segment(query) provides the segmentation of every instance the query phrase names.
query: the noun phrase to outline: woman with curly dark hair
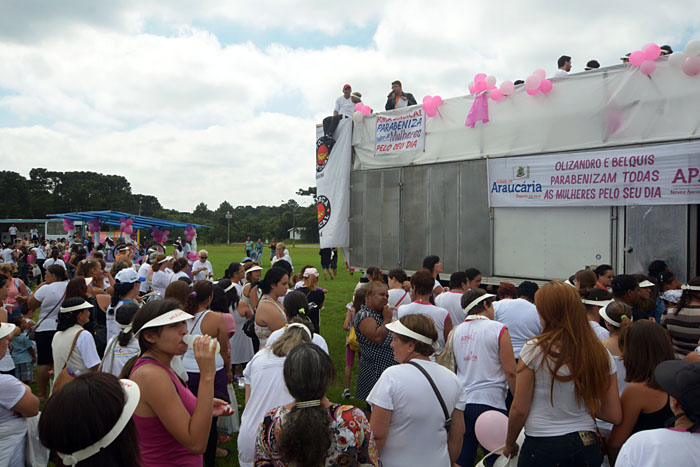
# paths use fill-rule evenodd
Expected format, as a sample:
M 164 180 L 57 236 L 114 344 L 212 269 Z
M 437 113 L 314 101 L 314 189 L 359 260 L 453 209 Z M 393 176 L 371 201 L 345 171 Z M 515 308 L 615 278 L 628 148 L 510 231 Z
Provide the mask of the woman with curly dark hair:
M 291 465 L 379 465 L 375 444 L 368 421 L 361 410 L 352 406 L 333 404 L 326 397 L 326 392 L 335 375 L 335 368 L 329 356 L 316 344 L 306 343 L 293 348 L 286 357 L 283 370 L 285 384 L 295 401 L 274 409 L 267 414 L 259 428 L 256 442 L 255 465 L 265 465 L 282 461 Z

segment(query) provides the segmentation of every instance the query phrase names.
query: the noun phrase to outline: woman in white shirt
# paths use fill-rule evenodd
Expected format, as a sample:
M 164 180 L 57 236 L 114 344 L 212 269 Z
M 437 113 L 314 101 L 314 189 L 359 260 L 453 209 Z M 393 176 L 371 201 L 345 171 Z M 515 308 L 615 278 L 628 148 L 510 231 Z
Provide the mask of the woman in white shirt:
M 515 359 L 509 333 L 506 326 L 494 320 L 494 308 L 493 303 L 495 296 L 480 288 L 475 288 L 463 293 L 461 303 L 466 314 L 465 321 L 455 328 L 452 341 L 457 375 L 466 393 L 466 406 L 464 412 L 464 421 L 466 429 L 460 454 L 457 464 L 463 466 L 473 466 L 479 444 L 474 429 L 477 419 L 482 413 L 495 410 L 507 415 L 505 402 L 508 388 L 515 392 Z
M 189 278 L 188 273 L 187 275 L 187 270 L 189 266 L 187 259 L 183 258 L 179 258 L 173 261 L 173 270 L 172 268 L 173 273 L 170 277 L 170 282 L 177 280 L 181 277 Z
M 615 364 L 611 356 L 596 336 L 588 323 L 580 296 L 574 288 L 561 281 L 553 281 L 540 288 L 535 296 L 535 303 L 543 323 L 543 333 L 527 342 L 521 351 L 517 372 L 514 400 L 510 410 L 507 438 L 503 454 L 508 457 L 518 454 L 519 448 L 515 441 L 524 425 L 525 437 L 518 465 L 526 467 L 548 465 L 601 465 L 603 458 L 596 431 L 595 417 L 617 425 L 622 419 L 621 405 L 618 393 Z
M 120 377 L 122 369 L 128 360 L 138 355 L 140 351 L 138 340 L 133 334 L 131 328 L 131 324 L 136 313 L 140 309 L 136 303 L 132 302 L 123 304 L 116 312 L 116 322 L 121 329 L 120 333 L 112 338 L 107 344 L 99 370 Z
M 37 348 L 37 365 L 38 395 L 40 399 L 45 399 L 48 391 L 49 371 L 54 363 L 51 348 L 52 340 L 57 328 L 57 318 L 61 304 L 64 299 L 68 281 L 66 269 L 59 265 L 55 264 L 46 268 L 46 282 L 41 284 L 27 302 L 27 307 L 31 311 L 41 307 L 39 318 L 35 327 Z
M 110 340 L 122 331 L 116 321 L 116 312 L 123 304 L 132 302 L 137 299 L 139 293 L 140 283 L 146 279 L 141 276 L 132 268 L 125 268 L 118 272 L 115 278 L 114 292 L 109 306 L 106 312 L 106 341 Z
M 33 395 L 31 389 L 12 375 L 0 374 L 0 465 L 12 467 L 23 467 L 25 463 L 25 441 L 27 430 L 27 424 L 24 418 L 37 415 L 39 410 L 39 399 Z M 11 335 L 16 332 L 16 325 L 2 322 L 0 326 L 0 360 L 9 352 L 8 346 Z
M 173 273 L 171 268 L 174 260 L 171 256 L 162 255 L 158 255 L 155 262 L 152 266 L 153 275 L 152 276 L 152 287 L 156 296 L 162 299 L 165 295 L 165 291 L 171 281 L 171 277 Z
M 431 319 L 421 314 L 407 316 L 386 325 L 393 334 L 392 347 L 394 351 L 394 359 L 400 364 L 386 368 L 366 399 L 372 406 L 371 425 L 383 467 L 388 467 L 412 465 L 437 466 L 451 467 L 458 456 L 464 432 L 464 421 L 465 393 L 456 374 L 428 359 L 433 353 L 439 336 Z M 439 396 L 432 387 L 430 380 L 434 382 Z
M 60 253 L 58 248 L 52 248 L 50 256 L 44 263 L 44 269 L 46 270 L 52 265 L 56 264 L 60 266 L 65 270 L 67 269 L 64 261 L 60 257 Z
M 93 336 L 82 327 L 90 320 L 90 311 L 93 305 L 81 298 L 75 297 L 64 300 L 59 313 L 57 331 L 52 340 L 52 348 L 56 374 L 65 367 L 77 376 L 96 369 L 100 362 Z
M 263 421 L 265 414 L 275 407 L 291 403 L 295 400 L 289 393 L 284 381 L 283 370 L 286 354 L 301 343 L 311 343 L 311 331 L 300 323 L 292 323 L 287 328 L 283 336 L 270 347 L 262 348 L 247 365 L 243 373 L 245 380 L 245 408 L 241 418 L 241 423 L 237 442 L 239 463 L 243 467 L 251 467 L 254 461 L 255 445 L 258 426 Z

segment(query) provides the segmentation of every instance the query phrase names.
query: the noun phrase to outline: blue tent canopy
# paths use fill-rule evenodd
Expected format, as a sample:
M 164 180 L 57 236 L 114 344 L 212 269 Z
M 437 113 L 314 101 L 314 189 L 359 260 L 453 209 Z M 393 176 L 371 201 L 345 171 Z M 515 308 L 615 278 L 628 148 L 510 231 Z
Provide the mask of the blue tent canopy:
M 185 228 L 188 224 L 196 228 L 211 228 L 211 226 L 192 223 L 186 223 L 159 219 L 115 211 L 107 210 L 109 211 L 93 211 L 75 212 L 59 214 L 49 214 L 48 217 L 53 218 L 70 219 L 76 221 L 89 221 L 93 219 L 98 219 L 102 225 L 120 226 L 120 218 L 127 218 L 133 220 L 132 229 L 151 229 L 155 226 L 162 230 L 167 229 Z

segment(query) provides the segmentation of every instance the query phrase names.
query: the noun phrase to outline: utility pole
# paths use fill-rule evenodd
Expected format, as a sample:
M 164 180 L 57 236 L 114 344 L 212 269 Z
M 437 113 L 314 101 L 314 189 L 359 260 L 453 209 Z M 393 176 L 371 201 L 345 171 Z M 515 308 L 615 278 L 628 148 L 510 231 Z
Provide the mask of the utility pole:
M 230 233 L 229 235 L 230 229 L 230 220 L 232 217 L 230 211 L 227 211 L 225 217 L 227 220 L 227 244 L 230 245 Z

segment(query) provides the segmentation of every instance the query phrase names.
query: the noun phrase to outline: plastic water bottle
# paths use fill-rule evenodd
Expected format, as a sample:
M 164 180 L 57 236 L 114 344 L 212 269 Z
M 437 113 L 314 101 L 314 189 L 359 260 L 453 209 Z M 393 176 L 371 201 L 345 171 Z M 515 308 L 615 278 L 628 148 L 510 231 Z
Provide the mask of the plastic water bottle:
M 183 342 L 187 344 L 190 349 L 193 349 L 193 345 L 196 338 L 201 337 L 203 336 L 199 335 L 186 334 L 183 338 Z M 210 350 L 214 345 L 216 348 L 216 353 L 220 353 L 220 345 L 218 341 L 219 340 L 213 339 L 210 342 Z

